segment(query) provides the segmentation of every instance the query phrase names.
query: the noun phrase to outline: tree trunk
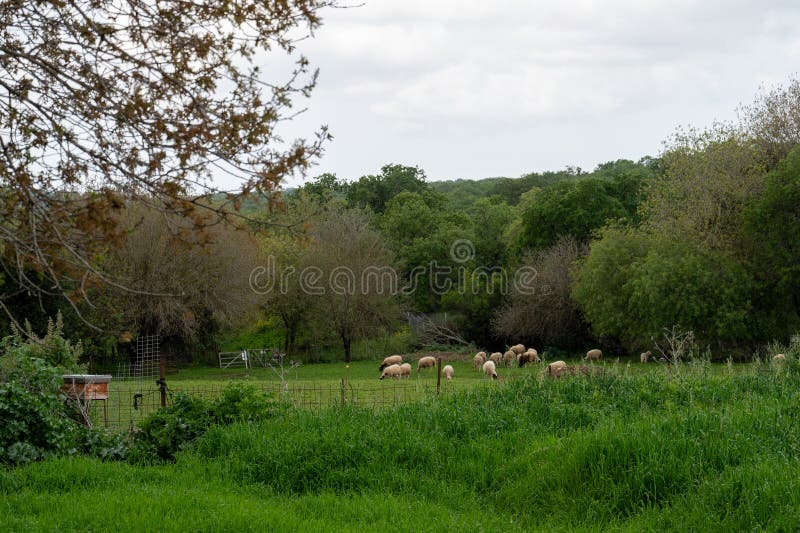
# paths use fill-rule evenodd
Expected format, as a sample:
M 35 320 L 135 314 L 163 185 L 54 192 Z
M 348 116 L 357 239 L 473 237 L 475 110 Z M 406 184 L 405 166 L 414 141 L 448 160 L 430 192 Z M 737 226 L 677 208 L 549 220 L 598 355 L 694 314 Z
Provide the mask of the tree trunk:
M 345 362 L 349 364 L 351 360 L 351 340 L 350 338 L 346 336 L 342 336 L 344 350 L 345 352 Z

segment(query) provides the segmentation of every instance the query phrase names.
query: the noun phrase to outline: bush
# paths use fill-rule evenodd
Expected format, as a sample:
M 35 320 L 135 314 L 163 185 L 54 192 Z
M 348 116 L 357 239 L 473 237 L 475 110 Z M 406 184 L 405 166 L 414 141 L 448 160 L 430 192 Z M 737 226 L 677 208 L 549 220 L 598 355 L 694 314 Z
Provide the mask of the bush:
M 56 368 L 64 372 L 73 372 L 84 371 L 85 367 L 77 363 L 83 352 L 81 343 L 72 344 L 70 340 L 63 338 L 63 320 L 59 311 L 55 321 L 49 319 L 45 337 L 39 338 L 31 329 L 30 323 L 26 322 L 25 334 L 15 329 L 13 335 L 6 337 L 0 341 L 0 353 L 7 357 L 25 358 L 42 360 L 48 365 Z
M 60 390 L 62 372 L 81 369 L 77 362 L 80 352 L 80 345 L 73 345 L 62 337 L 62 322 L 59 314 L 55 323 L 49 321 L 47 333 L 44 338 L 39 338 L 27 327 L 27 340 L 18 332 L 0 341 L 0 463 L 11 464 L 22 464 L 55 454 L 76 453 L 81 429 L 72 417 L 73 413 L 64 403 Z
M 188 446 L 198 437 L 202 435 L 214 424 L 226 425 L 236 422 L 249 422 L 264 419 L 278 414 L 281 405 L 272 398 L 251 386 L 233 384 L 226 387 L 221 397 L 216 402 L 183 394 L 177 394 L 173 404 L 150 415 L 139 424 L 139 430 L 134 437 L 134 444 L 128 457 L 134 462 L 173 461 L 177 453 Z
M 9 464 L 20 464 L 42 459 L 53 454 L 73 452 L 78 429 L 77 424 L 69 416 L 66 408 L 56 392 L 44 393 L 34 391 L 17 382 L 10 381 L 0 384 L 0 463 Z

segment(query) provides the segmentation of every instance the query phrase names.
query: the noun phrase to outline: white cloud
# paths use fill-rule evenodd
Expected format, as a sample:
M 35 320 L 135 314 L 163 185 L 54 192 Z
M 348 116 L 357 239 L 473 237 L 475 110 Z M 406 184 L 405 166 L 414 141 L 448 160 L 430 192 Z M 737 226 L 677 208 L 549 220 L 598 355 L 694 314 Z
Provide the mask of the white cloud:
M 336 136 L 319 168 L 353 178 L 377 170 L 381 163 L 406 159 L 423 166 L 431 177 L 449 177 L 512 174 L 576 164 L 587 168 L 606 159 L 657 153 L 660 141 L 679 123 L 703 125 L 716 118 L 733 118 L 737 103 L 751 101 L 759 84 L 785 80 L 796 68 L 800 47 L 795 29 L 800 25 L 800 5 L 794 1 L 718 0 L 582 0 L 562 1 L 496 0 L 367 0 L 365 7 L 329 11 L 317 36 L 299 47 L 322 70 L 319 85 L 309 103 L 311 110 L 287 130 L 301 134 L 324 122 Z

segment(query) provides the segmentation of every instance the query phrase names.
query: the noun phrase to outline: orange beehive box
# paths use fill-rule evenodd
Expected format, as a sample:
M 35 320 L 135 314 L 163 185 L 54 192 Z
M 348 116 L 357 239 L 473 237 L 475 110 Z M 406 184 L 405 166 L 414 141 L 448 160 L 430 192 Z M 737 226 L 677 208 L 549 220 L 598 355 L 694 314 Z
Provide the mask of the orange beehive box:
M 61 390 L 67 397 L 82 400 L 107 400 L 109 396 L 108 387 L 112 377 L 111 375 L 100 375 L 74 374 L 72 375 L 63 375 L 64 385 L 62 385 Z

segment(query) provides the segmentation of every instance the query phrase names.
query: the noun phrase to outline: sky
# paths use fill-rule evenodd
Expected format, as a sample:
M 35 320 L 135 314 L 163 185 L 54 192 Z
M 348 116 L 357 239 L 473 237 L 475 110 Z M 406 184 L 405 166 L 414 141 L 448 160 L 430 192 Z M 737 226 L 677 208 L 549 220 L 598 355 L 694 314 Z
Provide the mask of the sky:
M 387 162 L 421 167 L 430 180 L 511 176 L 575 166 L 588 170 L 605 161 L 659 154 L 666 139 L 680 126 L 706 126 L 717 120 L 735 120 L 738 105 L 750 103 L 761 88 L 784 83 L 800 69 L 800 1 L 697 0 L 646 1 L 594 0 L 529 1 L 517 0 L 367 0 L 359 7 L 329 10 L 323 13 L 323 25 L 312 38 L 298 43 L 298 48 L 320 71 L 318 84 L 310 98 L 296 103 L 308 110 L 280 129 L 284 139 L 308 136 L 325 123 L 334 137 L 309 176 L 330 172 L 349 181 L 378 172 Z M 287 187 L 302 183 L 296 178 L 287 180 Z

